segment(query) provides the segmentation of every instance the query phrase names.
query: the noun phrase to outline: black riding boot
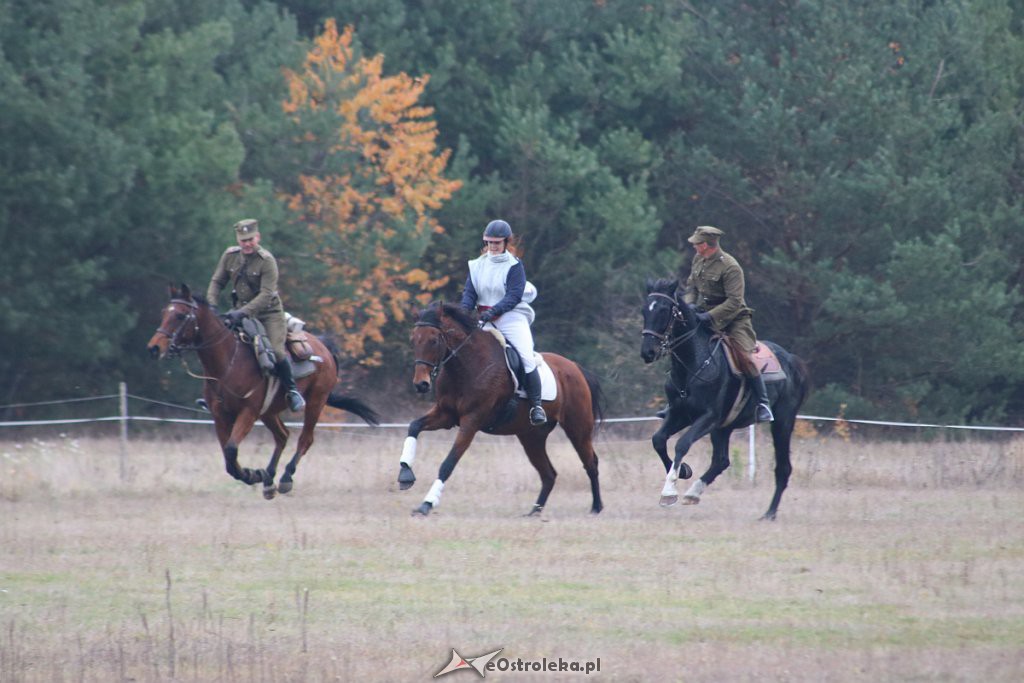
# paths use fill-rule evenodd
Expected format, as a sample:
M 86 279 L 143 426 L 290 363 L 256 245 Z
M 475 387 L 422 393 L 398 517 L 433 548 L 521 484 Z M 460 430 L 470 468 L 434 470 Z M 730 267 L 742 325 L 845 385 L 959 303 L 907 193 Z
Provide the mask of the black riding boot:
M 755 377 L 749 378 L 752 387 L 757 397 L 758 403 L 755 413 L 755 422 L 772 422 L 774 418 L 770 408 L 767 390 L 762 374 Z
M 525 388 L 528 399 L 531 405 L 530 413 L 529 414 L 531 425 L 538 426 L 547 422 L 546 414 L 542 406 L 541 391 L 541 381 L 538 369 L 534 369 L 533 371 L 525 375 Z
M 286 392 L 286 399 L 290 409 L 294 412 L 298 412 L 304 409 L 305 405 L 305 401 L 301 394 L 297 389 L 293 374 L 290 358 L 285 358 L 276 362 L 275 369 L 278 376 L 284 385 Z

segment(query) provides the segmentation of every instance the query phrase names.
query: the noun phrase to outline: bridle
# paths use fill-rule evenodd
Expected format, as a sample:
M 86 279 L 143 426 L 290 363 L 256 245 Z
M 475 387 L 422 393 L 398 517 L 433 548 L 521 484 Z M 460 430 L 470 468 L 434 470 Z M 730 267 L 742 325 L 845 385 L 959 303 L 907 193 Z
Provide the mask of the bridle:
M 470 331 L 462 342 L 453 349 L 443 328 L 438 324 L 430 322 L 419 321 L 414 324 L 414 327 L 427 327 L 437 329 L 443 342 L 445 349 L 445 354 L 438 362 L 434 363 L 419 358 L 415 358 L 414 365 L 422 364 L 431 368 L 430 373 L 431 382 L 434 382 L 444 365 L 451 361 L 479 328 L 475 328 Z
M 660 333 L 645 327 L 641 332 L 641 336 L 650 336 L 658 340 L 659 344 L 657 352 L 657 358 L 662 357 L 667 350 L 675 355 L 674 351 L 676 347 L 692 338 L 697 332 L 697 327 L 677 337 L 671 336 L 672 324 L 677 321 L 681 322 L 685 321 L 679 302 L 674 297 L 658 292 L 653 292 L 648 295 L 648 300 L 655 298 L 667 299 L 672 305 L 670 320 L 664 331 Z
M 157 334 L 161 334 L 168 338 L 169 342 L 167 352 L 170 356 L 179 355 L 183 351 L 191 350 L 199 348 L 197 345 L 185 345 L 181 343 L 181 336 L 183 332 L 187 330 L 187 326 L 192 322 L 193 326 L 192 332 L 195 337 L 199 332 L 199 325 L 196 313 L 198 306 L 194 301 L 181 299 L 171 299 L 170 304 L 181 304 L 187 306 L 189 310 L 186 316 L 182 319 L 174 330 L 169 332 L 162 325 L 156 331 Z
M 199 323 L 197 313 L 199 307 L 195 300 L 171 299 L 170 304 L 181 304 L 188 307 L 188 313 L 179 323 L 172 332 L 167 330 L 161 325 L 155 332 L 169 338 L 167 353 L 170 356 L 179 356 L 187 374 L 193 378 L 219 382 L 226 391 L 236 397 L 244 399 L 249 397 L 254 391 L 259 382 L 244 394 L 239 394 L 226 387 L 220 378 L 196 374 L 191 371 L 181 354 L 185 351 L 198 351 L 213 346 L 223 340 L 225 335 L 232 336 L 232 332 L 225 327 L 222 335 L 215 339 L 207 342 L 183 344 L 181 340 L 182 333 L 188 330 L 188 324 L 192 324 L 193 339 L 199 336 Z M 236 343 L 235 347 L 228 365 L 229 370 L 233 366 L 241 344 Z
M 714 347 L 710 349 L 708 356 L 696 370 L 691 370 L 675 351 L 677 347 L 693 338 L 699 330 L 699 325 L 678 336 L 673 337 L 671 331 L 676 321 L 686 322 L 680 304 L 674 297 L 658 292 L 648 293 L 648 300 L 659 298 L 667 299 L 672 305 L 670 320 L 664 332 L 660 333 L 645 327 L 641 333 L 642 337 L 648 335 L 660 341 L 655 359 L 660 359 L 666 352 L 670 352 L 674 360 L 678 362 L 687 373 L 688 379 L 685 387 L 679 389 L 671 375 L 671 368 L 668 373 L 672 384 L 682 397 L 687 396 L 689 387 L 694 380 L 710 382 L 700 377 L 700 373 L 711 364 L 719 347 L 722 343 L 722 338 L 718 339 Z

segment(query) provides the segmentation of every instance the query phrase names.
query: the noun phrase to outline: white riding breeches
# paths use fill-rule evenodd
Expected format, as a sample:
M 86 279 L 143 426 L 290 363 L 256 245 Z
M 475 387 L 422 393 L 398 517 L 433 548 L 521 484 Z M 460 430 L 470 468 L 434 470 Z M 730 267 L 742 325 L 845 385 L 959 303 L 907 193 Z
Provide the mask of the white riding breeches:
M 526 315 L 516 310 L 512 310 L 502 315 L 496 320 L 491 323 L 503 334 L 507 341 L 515 347 L 522 359 L 524 372 L 529 373 L 536 369 L 536 361 L 534 357 L 534 344 L 528 319 Z

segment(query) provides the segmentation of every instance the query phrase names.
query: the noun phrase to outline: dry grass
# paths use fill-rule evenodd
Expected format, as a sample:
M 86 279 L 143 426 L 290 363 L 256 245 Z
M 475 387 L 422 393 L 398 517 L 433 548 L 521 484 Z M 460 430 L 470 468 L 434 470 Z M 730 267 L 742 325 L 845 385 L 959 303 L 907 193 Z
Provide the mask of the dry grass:
M 608 430 L 598 442 L 606 511 L 591 518 L 587 481 L 575 455 L 562 439 L 553 439 L 553 459 L 561 474 L 542 521 L 522 518 L 536 496 L 539 482 L 514 440 L 481 437 L 457 469 L 433 517 L 411 518 L 451 441 L 451 433 L 421 437 L 415 489 L 400 493 L 394 483 L 403 434 L 397 431 L 319 432 L 319 441 L 297 472 L 295 494 L 269 502 L 226 475 L 211 436 L 134 441 L 129 456 L 130 481 L 119 481 L 117 441 L 60 437 L 0 443 L 0 681 L 220 680 L 225 681 L 427 681 L 448 661 L 452 647 L 470 657 L 502 647 L 507 658 L 601 660 L 600 681 L 857 681 L 861 680 L 1016 681 L 1024 677 L 1024 442 L 909 445 L 805 438 L 796 445 L 795 472 L 776 523 L 757 522 L 771 495 L 769 446 L 759 443 L 762 460 L 755 484 L 745 476 L 745 440 L 736 439 L 734 467 L 713 484 L 698 507 L 658 508 L 663 471 L 639 430 Z M 245 465 L 260 466 L 270 449 L 265 433 L 254 433 L 242 448 Z M 583 674 L 491 673 L 494 679 L 582 680 Z M 688 457 L 698 473 L 708 463 L 705 444 Z M 450 680 L 476 680 L 476 673 L 458 672 Z

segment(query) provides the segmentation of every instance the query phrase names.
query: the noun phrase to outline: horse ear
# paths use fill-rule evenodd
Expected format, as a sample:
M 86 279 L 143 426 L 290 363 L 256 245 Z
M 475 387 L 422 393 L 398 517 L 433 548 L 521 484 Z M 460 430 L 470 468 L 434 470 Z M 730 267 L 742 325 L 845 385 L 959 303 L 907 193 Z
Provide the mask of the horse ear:
M 669 293 L 670 296 L 674 296 L 678 288 L 678 284 L 679 284 L 677 279 L 673 279 L 672 282 Z
M 172 299 L 177 298 L 178 291 L 177 290 L 173 283 L 169 282 L 168 287 L 169 297 Z
M 182 283 L 181 288 L 181 292 L 182 298 L 190 301 L 192 297 L 190 289 L 186 284 Z
M 648 276 L 645 280 L 646 293 L 649 294 L 652 292 L 654 285 L 654 280 Z

